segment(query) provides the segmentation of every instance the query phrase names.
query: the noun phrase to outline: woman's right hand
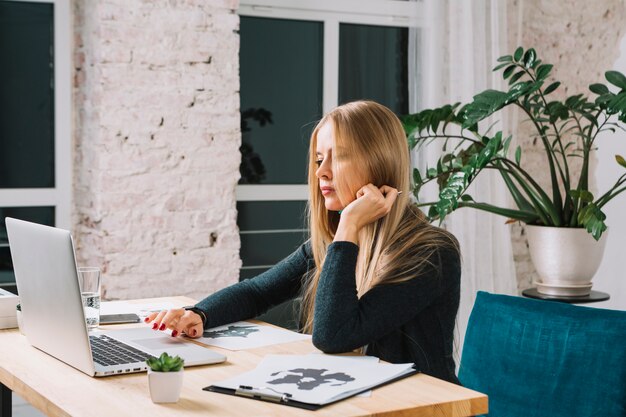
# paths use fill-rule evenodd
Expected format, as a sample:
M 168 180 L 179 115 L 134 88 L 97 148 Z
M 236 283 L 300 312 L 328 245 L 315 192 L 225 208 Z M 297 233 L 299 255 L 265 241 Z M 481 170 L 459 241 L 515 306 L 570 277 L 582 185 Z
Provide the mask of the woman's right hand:
M 389 213 L 399 194 L 398 190 L 392 187 L 385 185 L 379 188 L 370 183 L 360 188 L 357 193 L 355 199 L 351 202 L 342 210 L 339 224 L 334 239 L 336 241 L 350 241 L 358 245 L 358 234 L 361 228 L 385 216 Z
M 164 310 L 160 312 L 151 313 L 143 320 L 147 323 L 153 323 L 152 328 L 156 330 L 164 331 L 166 329 L 171 329 L 172 331 L 171 336 L 175 337 L 179 335 L 185 334 L 190 337 L 195 338 L 201 337 L 203 334 L 203 322 L 201 316 L 194 312 L 180 308 L 176 309 Z

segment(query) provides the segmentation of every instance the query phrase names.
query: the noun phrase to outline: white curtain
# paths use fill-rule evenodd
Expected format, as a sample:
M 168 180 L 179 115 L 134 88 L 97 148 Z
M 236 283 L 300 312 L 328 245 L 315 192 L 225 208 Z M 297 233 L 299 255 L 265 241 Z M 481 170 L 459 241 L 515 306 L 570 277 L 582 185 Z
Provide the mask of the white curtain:
M 505 90 L 500 73 L 491 72 L 499 56 L 507 54 L 506 23 L 506 3 L 498 0 L 426 0 L 426 13 L 430 26 L 421 33 L 417 30 L 411 30 L 409 45 L 422 49 L 409 60 L 409 80 L 418 80 L 409 86 L 412 111 L 457 102 L 468 103 L 475 94 L 489 88 Z M 509 225 L 504 225 L 506 218 L 467 208 L 454 212 L 446 218 L 444 227 L 455 235 L 460 242 L 462 258 L 461 299 L 455 341 L 457 364 L 461 354 L 466 327 L 478 290 L 504 294 L 517 294 L 517 288 Z M 495 171 L 483 171 L 468 192 L 477 200 L 511 207 L 505 185 Z M 426 165 L 433 166 L 441 152 L 441 143 L 434 142 L 432 146 L 421 150 L 413 156 L 415 165 L 423 169 Z M 437 189 L 429 188 L 420 195 L 420 201 L 434 201 L 437 197 Z M 492 131 L 502 130 L 508 132 L 508 123 L 499 116 L 499 122 Z

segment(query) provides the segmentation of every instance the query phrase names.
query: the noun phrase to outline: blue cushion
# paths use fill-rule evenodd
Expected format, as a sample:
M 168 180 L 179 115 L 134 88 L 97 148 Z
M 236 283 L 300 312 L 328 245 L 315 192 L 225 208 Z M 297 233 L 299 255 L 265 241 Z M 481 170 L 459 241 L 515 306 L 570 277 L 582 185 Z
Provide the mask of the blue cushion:
M 556 302 L 529 299 L 479 292 L 469 320 L 459 372 L 459 379 L 464 386 L 487 394 L 489 398 L 489 417 L 536 417 L 541 416 L 562 417 L 626 417 L 626 312 L 577 306 Z

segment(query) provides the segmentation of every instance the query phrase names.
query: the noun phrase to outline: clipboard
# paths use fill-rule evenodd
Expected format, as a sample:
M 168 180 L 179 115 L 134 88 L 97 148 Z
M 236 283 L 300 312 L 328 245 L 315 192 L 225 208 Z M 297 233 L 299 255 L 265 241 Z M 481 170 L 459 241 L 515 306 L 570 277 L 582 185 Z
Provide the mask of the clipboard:
M 375 385 L 365 387 L 361 389 L 348 392 L 345 396 L 339 396 L 331 401 L 320 404 L 309 403 L 292 399 L 290 394 L 271 389 L 272 393 L 250 386 L 240 385 L 239 389 L 234 389 L 211 385 L 201 389 L 207 391 L 253 399 L 283 405 L 314 411 L 326 406 L 357 395 L 361 393 L 372 389 L 381 387 L 394 382 L 419 373 L 416 363 L 413 366 L 411 370 L 396 377 Z

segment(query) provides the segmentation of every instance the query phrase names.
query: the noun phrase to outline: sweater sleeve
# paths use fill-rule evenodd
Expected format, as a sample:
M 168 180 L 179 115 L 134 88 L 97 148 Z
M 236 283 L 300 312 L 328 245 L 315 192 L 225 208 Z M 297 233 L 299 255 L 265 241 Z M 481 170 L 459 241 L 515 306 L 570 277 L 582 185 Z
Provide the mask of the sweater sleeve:
M 377 340 L 408 322 L 443 294 L 450 287 L 449 283 L 460 279 L 460 261 L 458 253 L 452 250 L 439 250 L 432 262 L 437 266 L 428 266 L 409 280 L 395 284 L 380 285 L 371 289 L 359 299 L 357 295 L 355 272 L 359 247 L 351 242 L 334 242 L 329 247 L 320 278 L 317 291 L 314 316 L 313 345 L 327 353 L 348 352 Z
M 221 290 L 205 298 L 195 305 L 206 314 L 205 328 L 210 328 L 237 321 L 253 318 L 265 312 L 270 308 L 296 296 L 300 291 L 303 277 L 312 262 L 307 242 L 286 258 L 267 271 L 253 278 L 245 280 Z

